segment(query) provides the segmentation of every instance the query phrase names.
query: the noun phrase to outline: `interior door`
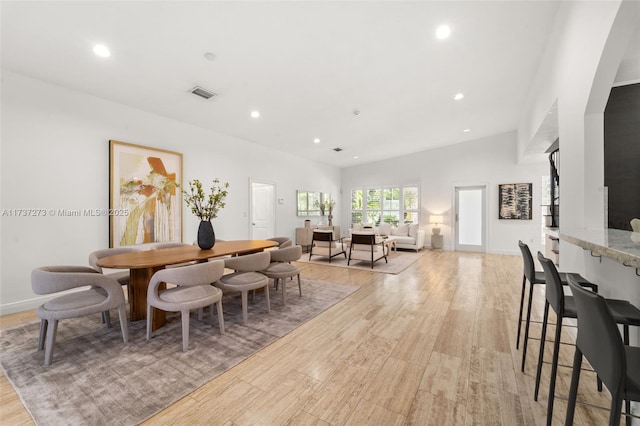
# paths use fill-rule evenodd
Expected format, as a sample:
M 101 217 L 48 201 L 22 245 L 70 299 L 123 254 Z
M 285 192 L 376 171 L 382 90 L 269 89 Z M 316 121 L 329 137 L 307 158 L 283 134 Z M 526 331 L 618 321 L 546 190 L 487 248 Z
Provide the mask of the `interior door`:
M 275 236 L 275 185 L 271 183 L 255 181 L 251 180 L 251 222 L 250 231 L 251 239 L 256 239 L 260 240 L 270 238 Z
M 486 252 L 486 222 L 485 218 L 486 204 L 486 186 L 471 186 L 467 187 L 455 187 L 455 250 L 459 251 Z

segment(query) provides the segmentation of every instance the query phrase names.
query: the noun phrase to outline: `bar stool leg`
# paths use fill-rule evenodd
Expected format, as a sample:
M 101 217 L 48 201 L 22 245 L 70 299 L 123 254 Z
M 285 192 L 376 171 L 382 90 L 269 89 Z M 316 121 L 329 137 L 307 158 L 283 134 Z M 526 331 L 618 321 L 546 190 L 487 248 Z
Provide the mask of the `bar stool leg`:
M 523 311 L 524 301 L 526 286 L 526 276 L 523 275 L 522 287 L 520 303 L 518 321 L 518 329 L 517 334 L 516 349 L 519 349 L 520 338 L 521 334 L 522 317 Z
M 580 377 L 582 360 L 582 353 L 576 345 L 573 364 L 572 376 L 568 401 L 566 418 L 565 421 L 565 426 L 572 426 L 574 418 L 575 408 L 577 397 L 577 391 Z
M 541 335 L 539 355 L 536 374 L 536 379 L 534 395 L 534 400 L 537 401 L 538 399 L 540 383 L 542 367 L 543 365 L 544 351 L 545 347 L 547 326 L 548 321 L 549 307 L 549 303 L 545 301 L 545 307 L 543 317 L 543 321 Z
M 534 285 L 530 284 L 528 304 L 527 305 L 527 316 L 525 326 L 525 332 L 523 344 L 523 351 L 522 360 L 521 371 L 524 372 L 525 363 L 527 350 L 529 331 L 531 312 L 533 292 Z
M 552 417 L 554 401 L 556 380 L 558 363 L 560 343 L 562 322 L 562 317 L 558 315 L 557 321 L 554 345 L 554 350 L 553 354 L 552 367 L 550 382 L 547 412 L 547 426 L 552 426 Z

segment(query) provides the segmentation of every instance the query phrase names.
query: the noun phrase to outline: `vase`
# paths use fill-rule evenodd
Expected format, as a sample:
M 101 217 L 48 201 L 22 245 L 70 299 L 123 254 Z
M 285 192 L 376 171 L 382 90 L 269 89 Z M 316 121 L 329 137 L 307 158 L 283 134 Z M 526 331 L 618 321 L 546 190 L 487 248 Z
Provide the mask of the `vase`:
M 211 249 L 215 244 L 215 235 L 211 221 L 205 221 L 201 221 L 198 229 L 197 240 L 198 245 L 201 249 L 206 250 Z
M 328 226 L 332 226 L 333 215 L 330 213 L 328 216 Z

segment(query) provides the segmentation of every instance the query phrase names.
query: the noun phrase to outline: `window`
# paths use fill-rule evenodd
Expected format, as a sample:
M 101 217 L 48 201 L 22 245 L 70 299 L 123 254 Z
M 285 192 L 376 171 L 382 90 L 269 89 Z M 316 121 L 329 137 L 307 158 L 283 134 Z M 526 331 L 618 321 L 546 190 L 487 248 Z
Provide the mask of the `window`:
M 353 189 L 351 193 L 351 225 L 358 223 L 370 224 L 378 226 L 382 223 L 390 223 L 394 225 L 409 223 L 419 223 L 419 187 L 416 185 L 408 185 L 403 187 L 391 186 L 360 188 Z

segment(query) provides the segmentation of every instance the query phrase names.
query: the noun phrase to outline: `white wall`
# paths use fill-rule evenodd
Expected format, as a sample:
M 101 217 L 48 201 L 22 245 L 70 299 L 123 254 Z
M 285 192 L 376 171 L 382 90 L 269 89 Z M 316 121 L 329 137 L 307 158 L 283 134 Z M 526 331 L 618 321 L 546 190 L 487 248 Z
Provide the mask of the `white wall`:
M 516 132 L 511 132 L 391 159 L 385 161 L 344 169 L 342 175 L 342 205 L 350 205 L 350 192 L 354 188 L 370 185 L 398 185 L 416 183 L 421 184 L 421 227 L 427 234 L 426 245 L 430 246 L 431 225 L 427 223 L 430 214 L 444 214 L 444 223 L 441 227 L 444 238 L 444 248 L 451 250 L 454 246 L 452 238 L 454 191 L 455 186 L 487 185 L 487 251 L 491 253 L 520 254 L 517 244 L 519 238 L 531 245 L 532 250 L 541 250 L 541 176 L 550 174 L 547 161 L 524 164 L 516 163 Z M 533 220 L 498 220 L 498 184 L 533 182 Z M 349 211 L 344 209 L 341 222 L 348 225 L 350 221 Z
M 77 209 L 109 207 L 109 138 L 183 153 L 184 183 L 196 178 L 206 182 L 216 177 L 231 184 L 225 206 L 214 223 L 216 237 L 222 239 L 249 239 L 249 179 L 274 182 L 277 186 L 276 198 L 284 198 L 284 204 L 276 204 L 276 235 L 294 238 L 294 227 L 303 226 L 303 219 L 296 216 L 296 189 L 339 193 L 340 169 L 304 160 L 242 140 L 148 113 L 3 70 L 2 74 L 1 171 L 0 210 L 28 208 L 37 209 Z M 37 307 L 39 300 L 31 291 L 30 271 L 37 266 L 60 264 L 87 265 L 88 253 L 109 245 L 108 217 L 14 217 L 3 215 L 0 222 L 1 249 L 0 314 Z M 198 220 L 184 208 L 183 237 L 185 242 L 192 242 L 196 236 Z
M 524 152 L 551 105 L 557 99 L 561 159 L 560 168 L 560 233 L 564 228 L 579 227 L 604 229 L 605 225 L 603 134 L 603 112 L 617 71 L 634 33 L 640 24 L 640 3 L 636 1 L 608 1 L 604 2 L 562 2 L 547 50 L 543 56 L 538 74 L 533 85 L 518 127 L 519 153 Z M 560 241 L 560 268 L 566 271 L 574 271 L 599 284 L 604 296 L 628 299 L 640 307 L 640 280 L 633 269 L 607 259 L 599 260 L 577 246 Z

